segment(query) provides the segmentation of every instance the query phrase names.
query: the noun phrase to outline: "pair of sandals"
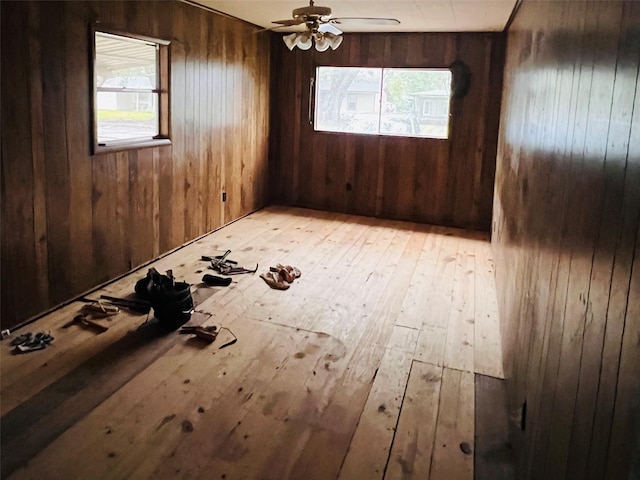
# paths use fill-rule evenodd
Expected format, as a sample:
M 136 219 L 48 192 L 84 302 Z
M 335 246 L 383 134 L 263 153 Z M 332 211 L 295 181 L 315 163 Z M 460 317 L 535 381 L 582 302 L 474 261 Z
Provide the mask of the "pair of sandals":
M 285 290 L 289 288 L 291 283 L 301 276 L 301 272 L 298 268 L 288 265 L 277 264 L 275 267 L 270 267 L 270 271 L 262 274 L 260 276 L 272 289 Z
M 98 300 L 91 303 L 85 304 L 82 308 L 82 312 L 86 314 L 90 314 L 94 316 L 101 317 L 105 317 L 114 315 L 118 314 L 120 310 L 118 306 Z

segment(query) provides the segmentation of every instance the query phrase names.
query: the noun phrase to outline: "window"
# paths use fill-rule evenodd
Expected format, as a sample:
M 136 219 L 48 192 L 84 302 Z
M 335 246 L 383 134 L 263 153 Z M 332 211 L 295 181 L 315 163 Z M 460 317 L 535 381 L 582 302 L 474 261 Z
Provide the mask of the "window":
M 149 146 L 169 143 L 168 80 L 168 43 L 158 40 L 126 36 L 103 31 L 94 31 L 95 51 L 93 69 L 94 90 L 93 95 L 94 113 L 93 117 L 94 153 L 109 150 Z
M 448 138 L 449 122 L 449 107 L 451 80 L 451 71 L 444 69 L 390 68 L 318 67 L 316 71 L 316 86 L 314 127 L 316 131 L 344 132 L 385 135 L 436 138 Z

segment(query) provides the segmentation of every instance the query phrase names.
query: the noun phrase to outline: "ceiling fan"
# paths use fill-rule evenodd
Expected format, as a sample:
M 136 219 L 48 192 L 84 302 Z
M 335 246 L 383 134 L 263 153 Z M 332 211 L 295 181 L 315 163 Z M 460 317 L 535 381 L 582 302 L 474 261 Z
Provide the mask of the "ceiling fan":
M 271 30 L 305 24 L 305 31 L 292 33 L 283 37 L 284 42 L 290 50 L 296 47 L 307 51 L 313 44 L 318 51 L 324 51 L 331 47 L 334 51 L 342 42 L 342 31 L 336 26 L 346 24 L 393 25 L 401 24 L 399 20 L 391 18 L 353 17 L 342 17 L 332 18 L 332 8 L 321 6 L 316 6 L 313 0 L 309 0 L 309 6 L 293 9 L 291 19 L 279 20 L 271 22 L 279 25 L 271 28 Z

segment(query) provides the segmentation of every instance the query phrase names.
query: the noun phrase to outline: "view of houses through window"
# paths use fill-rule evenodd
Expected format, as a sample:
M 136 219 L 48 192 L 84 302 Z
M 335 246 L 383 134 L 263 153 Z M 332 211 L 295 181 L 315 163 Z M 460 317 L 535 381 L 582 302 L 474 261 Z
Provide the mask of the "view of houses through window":
M 95 58 L 94 71 L 96 98 L 97 141 L 101 145 L 156 137 L 159 133 L 158 45 L 153 42 L 100 32 L 95 32 Z
M 343 132 L 437 138 L 448 138 L 451 71 L 446 69 L 384 68 L 333 67 L 318 67 L 316 75 L 315 130 L 322 131 Z

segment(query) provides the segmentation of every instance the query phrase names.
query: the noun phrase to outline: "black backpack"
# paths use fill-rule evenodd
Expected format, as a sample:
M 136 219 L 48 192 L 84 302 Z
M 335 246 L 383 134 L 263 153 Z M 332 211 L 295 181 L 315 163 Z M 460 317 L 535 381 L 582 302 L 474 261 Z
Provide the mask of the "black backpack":
M 175 330 L 188 321 L 194 310 L 194 304 L 190 289 L 190 284 L 183 282 L 176 282 L 171 270 L 167 271 L 166 275 L 159 273 L 154 267 L 148 270 L 147 276 L 138 281 L 135 286 L 135 291 L 137 295 L 146 300 L 149 301 L 154 311 L 154 315 L 158 320 L 161 326 L 168 329 Z

